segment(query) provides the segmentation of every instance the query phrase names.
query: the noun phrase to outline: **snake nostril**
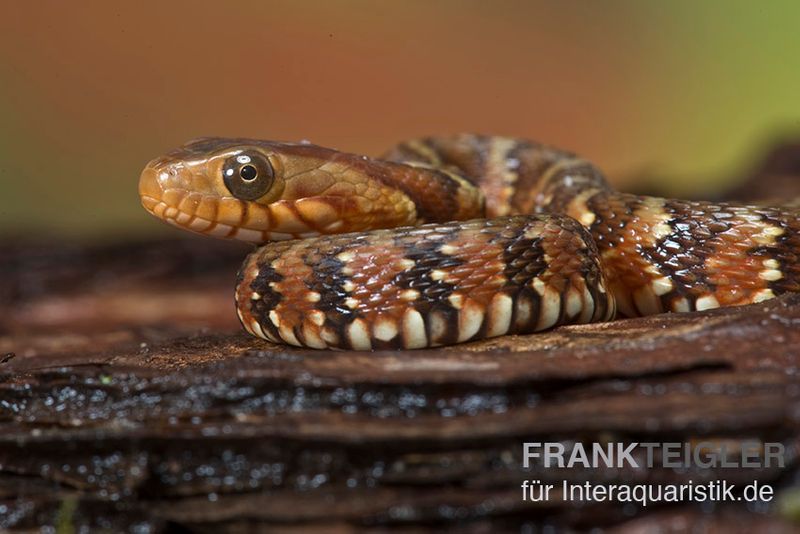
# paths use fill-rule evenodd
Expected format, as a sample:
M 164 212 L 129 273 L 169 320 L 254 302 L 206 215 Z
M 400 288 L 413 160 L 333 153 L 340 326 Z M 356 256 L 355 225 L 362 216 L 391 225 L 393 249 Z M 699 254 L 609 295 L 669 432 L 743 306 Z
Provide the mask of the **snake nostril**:
M 190 181 L 191 175 L 183 163 L 172 160 L 157 159 L 150 162 L 146 165 L 140 176 L 139 185 L 140 196 L 148 196 L 154 198 L 161 199 L 166 191 L 176 189 L 183 190 L 187 189 L 187 185 Z

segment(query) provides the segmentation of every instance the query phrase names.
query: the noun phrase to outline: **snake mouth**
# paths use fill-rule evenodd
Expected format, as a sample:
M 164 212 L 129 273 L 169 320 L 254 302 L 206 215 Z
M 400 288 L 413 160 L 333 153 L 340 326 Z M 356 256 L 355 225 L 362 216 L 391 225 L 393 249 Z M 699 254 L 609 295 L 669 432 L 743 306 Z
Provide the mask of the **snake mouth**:
M 331 198 L 303 198 L 296 200 L 281 200 L 268 204 L 260 204 L 231 197 L 221 196 L 214 192 L 191 190 L 184 184 L 198 185 L 198 177 L 187 172 L 178 165 L 164 169 L 150 163 L 140 175 L 139 192 L 142 205 L 149 213 L 171 225 L 200 234 L 255 243 L 312 237 L 339 231 L 343 224 L 341 217 L 342 208 L 341 199 Z

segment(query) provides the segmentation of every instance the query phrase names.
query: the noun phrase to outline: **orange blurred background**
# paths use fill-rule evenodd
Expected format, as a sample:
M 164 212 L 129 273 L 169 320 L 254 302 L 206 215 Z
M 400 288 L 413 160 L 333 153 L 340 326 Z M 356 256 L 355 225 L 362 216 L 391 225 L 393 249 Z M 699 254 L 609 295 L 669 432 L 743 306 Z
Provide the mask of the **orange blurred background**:
M 577 151 L 603 167 L 617 184 L 638 175 L 674 176 L 669 190 L 705 189 L 742 172 L 775 140 L 800 133 L 800 2 L 677 1 L 531 2 L 419 1 L 58 2 L 5 2 L 0 19 L 0 233 L 90 237 L 177 232 L 147 215 L 139 205 L 136 189 L 139 170 L 148 160 L 192 137 L 209 135 L 309 141 L 375 156 L 398 140 L 426 134 L 468 131 L 527 137 Z

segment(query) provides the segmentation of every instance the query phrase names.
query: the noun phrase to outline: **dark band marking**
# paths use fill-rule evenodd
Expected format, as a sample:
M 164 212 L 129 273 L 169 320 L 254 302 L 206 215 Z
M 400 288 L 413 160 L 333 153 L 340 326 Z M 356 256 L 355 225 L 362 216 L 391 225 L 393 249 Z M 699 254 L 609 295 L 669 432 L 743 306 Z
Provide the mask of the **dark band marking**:
M 258 293 L 261 297 L 256 300 L 252 300 L 246 293 L 239 299 L 250 303 L 250 312 L 253 317 L 261 326 L 261 328 L 273 335 L 276 339 L 280 339 L 278 328 L 272 322 L 269 317 L 269 313 L 276 308 L 283 299 L 282 295 L 273 289 L 271 284 L 284 280 L 284 277 L 279 273 L 269 264 L 271 258 L 266 262 L 261 262 L 257 263 L 258 274 L 251 282 L 249 286 L 250 291 Z M 240 277 L 244 278 L 247 275 L 240 271 Z M 249 262 L 247 262 L 243 265 L 247 266 Z

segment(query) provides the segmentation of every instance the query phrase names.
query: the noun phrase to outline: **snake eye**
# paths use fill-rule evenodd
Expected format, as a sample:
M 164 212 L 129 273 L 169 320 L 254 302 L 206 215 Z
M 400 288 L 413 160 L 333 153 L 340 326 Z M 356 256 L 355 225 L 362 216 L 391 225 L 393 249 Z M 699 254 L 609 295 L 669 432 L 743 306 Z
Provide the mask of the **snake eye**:
M 243 200 L 254 200 L 259 198 L 267 192 L 274 182 L 274 171 L 268 159 L 260 153 L 252 151 L 245 151 L 227 159 L 222 168 L 223 180 L 228 190 L 236 197 Z

